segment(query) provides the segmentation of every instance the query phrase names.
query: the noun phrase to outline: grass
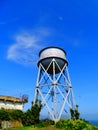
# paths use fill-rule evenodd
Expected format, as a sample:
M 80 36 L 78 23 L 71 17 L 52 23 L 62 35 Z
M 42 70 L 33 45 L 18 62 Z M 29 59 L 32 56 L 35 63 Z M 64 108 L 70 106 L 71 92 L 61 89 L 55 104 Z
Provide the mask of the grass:
M 42 121 L 38 124 L 37 124 L 34 126 L 29 126 L 27 127 L 26 125 L 25 127 L 11 128 L 6 130 L 98 130 L 98 127 L 96 126 L 91 125 L 90 123 L 82 120 L 73 120 L 65 119 L 61 119 L 60 121 L 55 124 L 52 123 L 54 122 L 46 121 Z
M 55 128 L 55 126 L 51 126 L 53 125 L 41 128 L 32 126 L 21 127 L 15 128 L 10 128 L 6 130 L 65 130 L 62 128 Z M 86 128 L 82 130 L 98 130 L 98 127 L 93 127 L 95 128 L 90 129 Z M 67 130 L 68 130 L 68 129 L 67 128 Z
M 49 126 L 42 128 L 38 128 L 33 126 L 29 126 L 27 127 L 23 127 L 13 128 L 7 129 L 10 130 L 61 130 L 57 128 L 56 128 L 53 126 Z
M 36 130 L 32 127 L 30 126 L 28 127 L 24 127 L 12 128 L 7 129 L 9 130 Z

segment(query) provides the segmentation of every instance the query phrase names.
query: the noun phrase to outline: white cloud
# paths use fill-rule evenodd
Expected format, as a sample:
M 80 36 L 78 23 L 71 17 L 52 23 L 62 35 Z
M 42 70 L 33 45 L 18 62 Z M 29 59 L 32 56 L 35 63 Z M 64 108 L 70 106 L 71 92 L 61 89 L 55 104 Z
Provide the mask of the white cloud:
M 45 38 L 45 37 L 49 35 L 48 32 L 49 31 L 45 31 L 47 30 L 40 28 L 42 29 L 36 29 L 36 31 L 33 31 L 32 35 L 31 33 L 26 33 L 28 32 L 20 34 L 19 33 L 16 37 L 15 35 L 15 43 L 10 46 L 8 50 L 7 57 L 8 60 L 10 60 L 23 64 L 28 64 L 30 60 L 31 61 L 37 61 L 38 59 L 38 54 L 39 50 L 43 47 L 42 43 Z

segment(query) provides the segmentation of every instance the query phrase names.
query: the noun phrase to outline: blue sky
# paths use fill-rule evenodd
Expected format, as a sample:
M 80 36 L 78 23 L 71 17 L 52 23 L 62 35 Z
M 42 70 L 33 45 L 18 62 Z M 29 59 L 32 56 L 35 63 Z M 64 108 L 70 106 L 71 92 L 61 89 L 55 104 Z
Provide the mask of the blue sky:
M 90 119 L 98 119 L 98 59 L 98 2 L 90 0 L 68 0 L 70 1 L 62 0 L 46 0 L 48 1 L 42 0 L 9 0 L 10 1 L 5 0 L 1 0 L 0 3 L 0 95 L 22 96 L 20 95 L 25 94 L 29 95 L 29 100 L 28 104 L 26 104 L 24 108 L 25 110 L 29 108 L 34 97 L 34 91 L 36 83 L 37 74 L 38 68 L 37 69 L 38 54 L 41 49 L 48 46 L 57 46 L 63 48 L 67 53 L 67 58 L 69 62 L 69 70 L 72 84 L 77 104 L 79 105 L 79 110 L 83 118 Z

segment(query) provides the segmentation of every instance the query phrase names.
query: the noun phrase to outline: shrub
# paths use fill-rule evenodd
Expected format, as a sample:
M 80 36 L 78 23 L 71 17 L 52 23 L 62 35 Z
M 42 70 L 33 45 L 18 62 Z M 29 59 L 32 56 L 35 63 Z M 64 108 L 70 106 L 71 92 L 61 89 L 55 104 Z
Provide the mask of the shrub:
M 9 121 L 10 120 L 15 120 L 22 121 L 23 119 L 23 115 L 24 115 L 22 111 L 20 110 L 4 109 L 2 109 L 4 108 L 0 109 L 0 120 L 4 121 L 3 120 Z
M 39 122 L 40 123 L 35 126 L 39 127 L 46 127 L 52 125 L 54 125 L 54 121 L 46 119 L 44 120 L 42 120 Z
M 75 110 L 71 109 L 73 108 L 70 109 L 71 119 L 75 120 L 79 119 L 80 114 L 78 110 L 78 106 L 77 104 Z
M 87 126 L 86 122 L 85 122 L 81 120 L 75 120 L 77 121 L 72 121 L 73 127 L 73 129 L 78 130 L 82 130 L 87 127 Z
M 40 101 L 36 101 L 34 105 L 32 101 L 32 105 L 31 109 L 27 110 L 24 114 L 24 119 L 26 120 L 23 120 L 24 124 L 24 125 L 28 126 L 37 124 L 38 122 L 39 124 L 39 116 L 42 106 Z
M 1 119 L 0 121 L 0 130 L 1 128 Z
M 56 128 L 60 128 L 66 130 L 98 130 L 98 127 L 90 125 L 90 123 L 82 120 L 70 120 L 66 119 L 62 119 L 56 123 L 55 126 Z
M 32 102 L 32 106 L 31 109 L 30 109 L 25 112 L 23 112 L 20 110 L 5 109 L 0 109 L 0 120 L 3 121 L 3 120 L 7 121 L 11 120 L 9 121 L 15 121 L 15 120 L 23 123 L 23 125 L 28 125 L 26 126 L 33 125 L 39 123 L 39 116 L 42 106 L 40 101 L 36 101 L 34 105 Z
M 2 108 L 1 110 L 0 108 L 0 120 L 3 120 L 1 121 L 6 120 L 10 120 L 10 115 L 6 110 Z
M 22 111 L 20 110 L 14 110 L 10 113 L 11 115 L 12 120 L 15 120 L 22 121 L 24 117 L 23 118 L 24 115 Z
M 62 119 L 55 124 L 56 126 L 56 128 L 65 128 L 65 130 L 68 130 L 66 129 L 71 130 L 72 128 L 72 124 L 71 120 L 67 119 Z

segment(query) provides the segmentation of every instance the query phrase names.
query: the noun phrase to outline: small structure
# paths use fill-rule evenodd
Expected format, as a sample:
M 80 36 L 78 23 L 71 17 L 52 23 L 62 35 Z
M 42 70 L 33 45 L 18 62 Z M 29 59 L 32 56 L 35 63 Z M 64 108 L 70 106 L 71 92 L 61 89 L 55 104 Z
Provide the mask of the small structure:
M 23 110 L 24 104 L 24 103 L 28 102 L 28 97 L 25 95 L 23 95 L 21 99 L 16 97 L 8 96 L 6 96 L 0 95 L 0 110 L 1 108 L 8 109 L 21 110 Z

